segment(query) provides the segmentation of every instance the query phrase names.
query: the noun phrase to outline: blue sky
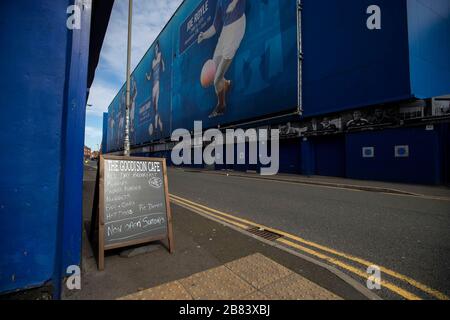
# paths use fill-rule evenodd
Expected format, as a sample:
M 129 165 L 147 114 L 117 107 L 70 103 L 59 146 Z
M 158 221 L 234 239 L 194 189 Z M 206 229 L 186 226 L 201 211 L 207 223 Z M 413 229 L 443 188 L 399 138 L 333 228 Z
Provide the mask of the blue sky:
M 93 106 L 87 108 L 85 135 L 85 144 L 96 151 L 102 140 L 102 120 L 103 112 L 106 112 L 109 105 L 125 81 L 126 69 L 126 56 L 127 38 L 128 0 L 115 0 L 115 2 L 102 49 L 99 64 L 96 72 L 96 76 L 90 92 L 88 103 Z M 135 68 L 145 53 L 182 1 L 183 0 L 134 0 L 133 6 L 132 53 L 132 70 Z

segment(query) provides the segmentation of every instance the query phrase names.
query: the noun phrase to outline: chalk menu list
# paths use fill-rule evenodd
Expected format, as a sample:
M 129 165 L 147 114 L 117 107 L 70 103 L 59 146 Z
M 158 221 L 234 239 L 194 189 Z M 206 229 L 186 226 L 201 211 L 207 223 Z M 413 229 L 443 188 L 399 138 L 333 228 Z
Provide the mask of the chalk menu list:
M 113 246 L 119 243 L 151 238 L 161 238 L 167 235 L 168 224 L 164 180 L 163 163 L 158 161 L 114 160 L 105 159 L 104 172 L 104 244 Z

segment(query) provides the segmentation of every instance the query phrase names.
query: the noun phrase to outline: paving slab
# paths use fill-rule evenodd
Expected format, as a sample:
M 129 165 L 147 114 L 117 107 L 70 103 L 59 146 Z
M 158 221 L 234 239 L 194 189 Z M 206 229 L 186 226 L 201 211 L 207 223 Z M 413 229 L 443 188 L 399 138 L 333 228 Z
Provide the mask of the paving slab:
M 260 289 L 272 283 L 282 279 L 292 274 L 292 271 L 279 264 L 259 253 L 231 262 L 224 265 L 254 287 Z
M 252 293 L 249 295 L 242 298 L 242 300 L 249 301 L 259 301 L 270 300 L 269 297 L 260 291 L 255 291 L 257 292 Z
M 217 268 L 193 275 L 187 278 L 180 280 L 180 282 L 193 297 L 196 300 L 228 300 L 239 299 L 256 291 L 256 289 L 230 270 L 224 266 L 222 266 Z
M 183 279 L 175 281 L 119 298 L 119 300 L 242 300 L 337 300 L 341 298 L 259 253 L 233 261 L 222 266 L 198 273 Z M 253 276 L 251 270 L 255 271 Z
M 309 281 L 297 274 L 292 274 L 285 278 L 275 282 L 261 290 L 270 300 L 341 300 L 341 298 Z
M 136 293 L 117 299 L 119 300 L 192 300 L 192 297 L 177 280 L 166 284 L 145 290 L 140 291 Z

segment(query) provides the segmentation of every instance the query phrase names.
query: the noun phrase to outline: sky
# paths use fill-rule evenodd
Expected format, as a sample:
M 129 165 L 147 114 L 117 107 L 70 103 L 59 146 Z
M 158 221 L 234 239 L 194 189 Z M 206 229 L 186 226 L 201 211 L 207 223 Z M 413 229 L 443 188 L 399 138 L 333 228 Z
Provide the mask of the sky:
M 108 107 L 111 102 L 126 80 L 126 60 L 128 12 L 128 0 L 115 0 L 110 20 L 101 53 L 94 81 L 89 93 L 88 105 L 93 105 L 87 107 L 85 134 L 85 144 L 93 150 L 98 150 L 102 139 L 103 112 L 107 112 Z M 132 52 L 132 71 L 134 69 L 182 1 L 183 0 L 133 0 Z

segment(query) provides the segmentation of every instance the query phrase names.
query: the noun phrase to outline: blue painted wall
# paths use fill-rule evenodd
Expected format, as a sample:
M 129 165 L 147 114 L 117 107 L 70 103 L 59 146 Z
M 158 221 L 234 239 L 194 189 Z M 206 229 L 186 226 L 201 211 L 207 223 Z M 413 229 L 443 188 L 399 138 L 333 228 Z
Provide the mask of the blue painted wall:
M 315 161 L 316 175 L 326 176 L 341 177 L 345 177 L 346 173 L 345 169 L 346 165 L 345 150 L 345 135 L 334 135 L 332 136 L 325 136 L 313 138 L 315 150 Z
M 450 186 L 450 124 L 445 124 L 443 130 L 442 129 L 443 141 L 444 153 L 445 155 L 443 159 L 444 162 L 443 162 L 446 174 L 444 178 L 444 183 L 445 183 Z
M 357 179 L 389 181 L 410 183 L 437 184 L 441 183 L 442 161 L 442 146 L 439 137 L 439 133 L 435 130 L 426 132 L 425 127 L 412 128 L 392 129 L 374 132 L 364 132 L 348 134 L 346 140 L 346 165 L 347 177 Z M 395 158 L 395 145 L 408 145 L 410 154 L 409 158 Z M 372 158 L 363 158 L 362 153 L 362 147 L 375 147 L 375 156 Z
M 83 173 L 85 120 L 87 96 L 87 87 L 91 17 L 91 6 L 90 1 L 84 1 L 85 5 L 83 7 L 83 0 L 75 0 L 74 2 L 81 10 L 80 29 L 75 29 L 69 33 L 69 41 L 68 54 L 70 58 L 66 67 L 66 98 L 61 128 L 63 142 L 62 155 L 62 189 L 60 193 L 62 197 L 62 205 L 59 217 L 58 231 L 60 232 L 57 244 L 55 267 L 54 282 L 65 276 L 67 267 L 71 265 L 80 265 L 81 257 L 82 225 L 82 203 Z M 59 286 L 55 284 L 56 292 L 55 297 L 59 297 Z
M 300 138 L 296 139 L 288 139 L 280 141 L 280 173 L 301 174 L 301 142 Z
M 442 149 L 442 163 L 443 179 L 443 183 L 449 186 L 450 186 L 450 125 L 448 122 L 447 124 L 443 124 L 439 125 L 437 130 L 439 131 L 441 140 Z
M 66 28 L 67 7 L 75 1 L 69 0 L 55 1 L 51 0 L 31 1 L 2 1 L 0 16 L 2 50 L 0 52 L 1 85 L 4 104 L 1 117 L 0 149 L 7 151 L 0 154 L 0 292 L 38 286 L 61 277 L 66 265 L 80 263 L 82 168 L 86 87 L 87 53 L 86 49 L 88 44 L 90 11 L 82 11 L 82 30 L 72 32 Z
M 301 166 L 301 170 L 303 175 L 315 175 L 316 173 L 316 169 L 315 164 L 316 166 L 315 155 L 315 150 L 313 140 L 308 138 L 304 138 L 302 141 L 301 146 L 301 157 L 302 161 Z
M 450 93 L 450 0 L 408 0 L 408 22 L 410 51 L 409 52 L 411 80 L 411 86 L 413 95 L 418 98 L 429 98 L 444 95 Z

